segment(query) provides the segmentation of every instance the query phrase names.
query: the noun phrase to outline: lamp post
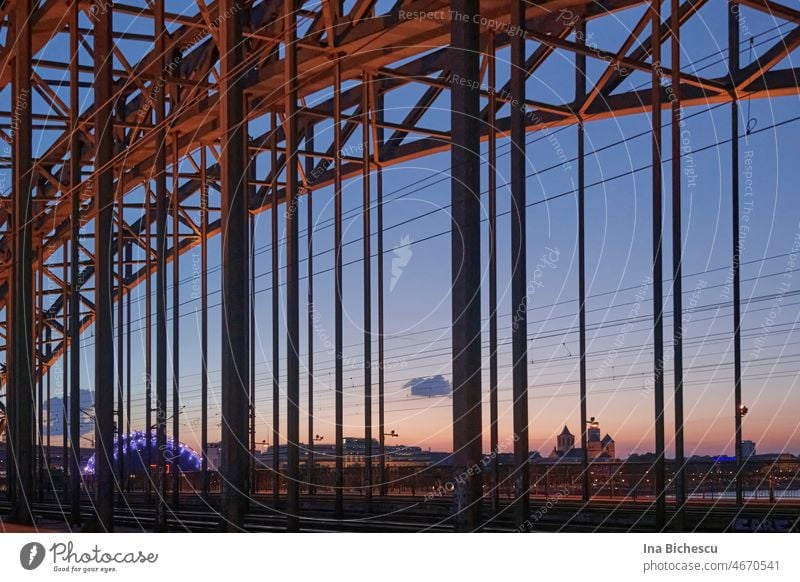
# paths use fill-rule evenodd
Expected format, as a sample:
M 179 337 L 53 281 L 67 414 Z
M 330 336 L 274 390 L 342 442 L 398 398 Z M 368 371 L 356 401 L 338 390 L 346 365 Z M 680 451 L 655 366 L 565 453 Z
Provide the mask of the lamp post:
M 744 404 L 740 403 L 737 409 L 738 418 L 736 423 L 737 427 L 735 448 L 736 466 L 735 486 L 736 500 L 736 505 L 741 506 L 743 502 L 743 481 L 744 461 L 742 453 L 742 445 L 743 437 L 742 422 L 749 410 Z

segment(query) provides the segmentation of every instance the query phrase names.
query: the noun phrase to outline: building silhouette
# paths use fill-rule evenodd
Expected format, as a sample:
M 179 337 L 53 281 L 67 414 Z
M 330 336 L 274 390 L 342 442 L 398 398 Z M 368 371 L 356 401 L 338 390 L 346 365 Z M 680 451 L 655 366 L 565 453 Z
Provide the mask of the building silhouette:
M 587 425 L 587 456 L 590 461 L 610 461 L 616 459 L 615 440 L 608 434 L 601 438 L 600 424 L 593 416 Z M 575 446 L 575 437 L 565 424 L 563 429 L 556 439 L 556 444 L 548 459 L 552 461 L 567 462 L 580 462 L 583 457 L 583 449 Z

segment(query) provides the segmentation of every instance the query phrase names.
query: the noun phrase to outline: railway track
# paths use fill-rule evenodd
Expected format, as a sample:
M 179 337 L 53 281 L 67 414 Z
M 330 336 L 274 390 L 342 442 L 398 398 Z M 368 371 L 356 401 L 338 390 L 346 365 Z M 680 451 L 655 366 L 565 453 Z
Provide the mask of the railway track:
M 343 519 L 335 519 L 333 512 L 333 500 L 321 497 L 305 498 L 302 509 L 301 532 L 343 532 L 366 533 L 393 532 L 452 532 L 453 526 L 449 500 L 441 499 L 424 502 L 419 498 L 375 498 L 371 512 L 367 511 L 362 498 L 347 499 L 348 511 Z M 589 504 L 570 499 L 550 500 L 533 500 L 526 531 L 612 532 L 653 531 L 655 527 L 651 508 L 648 503 L 604 500 L 593 501 Z M 725 531 L 800 531 L 800 509 L 796 505 L 774 506 L 755 504 L 738 508 L 732 505 L 692 502 L 685 509 L 686 530 L 691 531 L 710 532 Z M 212 497 L 207 503 L 195 498 L 186 498 L 180 508 L 167 510 L 167 531 L 188 532 L 211 532 L 221 530 L 216 498 Z M 268 499 L 255 497 L 245 520 L 244 530 L 254 532 L 283 532 L 286 527 L 286 516 L 279 505 L 276 510 Z M 146 504 L 142 496 L 133 503 L 117 507 L 115 514 L 115 525 L 122 530 L 152 531 L 155 523 L 155 507 Z M 43 501 L 34 504 L 34 514 L 42 523 L 59 524 L 69 532 L 69 507 L 56 501 Z M 509 504 L 503 503 L 497 515 L 493 515 L 488 504 L 484 507 L 485 522 L 481 532 L 516 532 Z M 87 501 L 82 504 L 83 523 L 89 523 L 93 515 L 92 505 Z M 668 511 L 668 523 L 677 525 L 673 512 Z M 8 511 L 8 502 L 0 502 L 0 511 Z

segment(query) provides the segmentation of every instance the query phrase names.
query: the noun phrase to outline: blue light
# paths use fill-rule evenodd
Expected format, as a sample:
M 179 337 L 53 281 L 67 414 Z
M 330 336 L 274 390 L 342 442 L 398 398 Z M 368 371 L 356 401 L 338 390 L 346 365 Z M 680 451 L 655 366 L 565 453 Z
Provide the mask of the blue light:
M 134 472 L 144 470 L 147 464 L 147 460 L 143 454 L 147 449 L 146 434 L 141 431 L 136 431 L 123 436 L 123 458 L 127 469 Z M 179 471 L 185 472 L 200 471 L 202 466 L 202 458 L 193 449 L 182 443 L 177 443 L 177 454 L 174 452 L 176 448 L 173 439 L 168 438 L 163 452 L 164 457 L 171 463 L 177 461 Z M 94 475 L 96 467 L 96 458 L 92 455 L 81 472 L 87 475 Z M 155 431 L 151 431 L 150 438 L 152 461 L 155 461 L 157 452 Z M 115 465 L 118 461 L 117 439 L 115 436 L 113 448 L 114 452 L 112 460 Z

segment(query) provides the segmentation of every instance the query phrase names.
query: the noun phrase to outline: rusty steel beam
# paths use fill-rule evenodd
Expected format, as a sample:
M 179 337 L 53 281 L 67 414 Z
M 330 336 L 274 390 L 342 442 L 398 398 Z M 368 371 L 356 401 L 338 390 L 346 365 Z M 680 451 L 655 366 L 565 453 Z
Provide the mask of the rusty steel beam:
M 52 386 L 52 374 L 47 372 L 40 372 L 40 379 L 45 373 L 47 374 L 46 383 L 46 391 L 45 396 L 46 400 L 45 413 L 47 421 L 45 440 L 46 444 L 45 461 L 45 465 L 46 477 L 52 480 L 51 469 L 52 465 L 51 432 L 51 402 L 52 394 L 51 390 Z M 45 344 L 44 359 L 48 361 L 52 354 L 52 328 L 49 324 L 45 329 Z M 44 491 L 42 491 L 42 496 L 44 495 Z
M 612 9 L 613 9 L 613 8 L 612 7 Z
M 635 51 L 630 54 L 630 59 L 641 62 L 646 61 L 651 54 L 654 46 L 653 39 L 659 39 L 662 43 L 670 33 L 670 27 L 666 23 L 658 27 L 658 31 L 651 31 L 651 35 L 639 43 Z M 602 76 L 603 85 L 602 96 L 607 99 L 624 80 L 630 71 L 625 68 L 616 66 L 619 61 L 616 57 L 609 62 L 609 67 L 613 72 L 610 77 Z M 682 25 L 706 4 L 708 0 L 685 0 L 679 9 L 679 19 Z M 652 21 L 652 18 L 647 18 L 651 1 L 645 0 L 648 8 L 643 14 L 642 19 L 632 31 L 623 47 L 624 53 L 628 50 L 646 28 L 648 21 Z
M 585 190 L 585 129 L 583 121 L 579 120 L 577 127 L 578 187 L 577 199 L 578 225 L 578 293 L 579 316 L 579 401 L 581 430 L 580 437 L 582 453 L 581 497 L 584 502 L 588 502 L 591 496 L 587 435 L 588 425 L 587 405 L 586 340 L 586 252 L 585 233 L 586 229 Z M 576 53 L 576 100 L 585 100 L 587 85 L 585 54 Z M 580 43 L 585 45 L 586 31 L 586 21 L 580 18 L 576 27 L 576 33 Z
M 147 227 L 145 234 L 145 317 L 145 352 L 144 356 L 145 362 L 145 429 L 146 441 L 145 445 L 146 475 L 146 498 L 149 504 L 152 500 L 152 488 L 153 483 L 152 474 L 152 433 L 153 429 L 152 418 L 153 407 L 152 402 L 152 290 L 151 275 L 154 269 L 152 258 L 152 239 L 150 221 L 152 213 L 151 208 L 151 191 L 149 181 L 145 190 L 144 203 L 144 211 Z
M 373 124 L 375 135 L 375 145 L 373 155 L 376 166 L 376 216 L 377 254 L 378 258 L 377 269 L 377 323 L 378 345 L 378 400 L 379 468 L 379 493 L 382 497 L 388 494 L 388 486 L 386 468 L 386 457 L 385 440 L 386 436 L 385 407 L 385 332 L 384 301 L 385 297 L 384 284 L 384 225 L 383 172 L 380 157 L 380 153 L 384 144 L 384 131 L 380 124 L 384 116 L 384 102 L 383 95 L 376 89 L 374 93 Z
M 334 113 L 333 138 L 334 154 L 334 197 L 334 277 L 335 359 L 335 468 L 334 485 L 335 491 L 334 514 L 336 519 L 344 519 L 344 459 L 343 436 L 343 269 L 342 180 L 342 167 L 339 153 L 342 147 L 342 131 L 341 127 L 342 107 L 341 95 L 342 73 L 341 59 L 337 58 L 334 64 L 334 83 L 333 87 Z M 277 197 L 277 187 L 273 195 Z
M 497 102 L 494 96 L 497 82 L 496 42 L 494 33 L 490 31 L 487 51 L 488 63 L 488 82 L 490 90 L 487 107 L 487 122 L 489 131 L 488 152 L 488 258 L 489 278 L 488 301 L 489 323 L 489 395 L 490 417 L 490 450 L 492 457 L 491 490 L 492 512 L 496 515 L 500 510 L 499 437 L 498 359 L 497 267 L 497 135 L 493 130 L 497 115 Z
M 650 20 L 649 15 L 645 12 L 631 31 L 622 45 L 617 52 L 617 56 L 609 62 L 604 72 L 594 84 L 590 92 L 585 94 L 580 106 L 579 113 L 582 115 L 592 104 L 601 93 L 608 82 L 616 72 L 620 59 L 628 53 L 638 38 L 648 25 Z M 576 94 L 576 98 L 581 97 Z M 585 53 L 583 57 L 585 61 Z
M 70 224 L 70 260 L 69 325 L 70 350 L 69 355 L 70 387 L 69 410 L 70 470 L 69 481 L 70 522 L 74 526 L 79 526 L 81 522 L 80 503 L 81 488 L 80 461 L 80 394 L 81 388 L 80 363 L 80 251 L 78 243 L 81 231 L 80 214 L 80 195 L 77 187 L 81 180 L 80 174 L 81 144 L 77 130 L 79 106 L 79 89 L 77 85 L 79 61 L 78 52 L 78 35 L 77 28 L 79 13 L 78 3 L 74 2 L 70 8 L 70 53 L 76 56 L 70 61 L 70 126 L 72 130 L 70 144 L 69 178 L 72 191 L 70 198 L 71 209 Z
M 125 327 L 126 339 L 126 401 L 125 434 L 131 435 L 132 403 L 132 333 L 132 298 L 130 292 L 126 294 L 126 309 L 125 318 L 127 323 Z M 133 249 L 133 242 L 129 240 L 126 244 L 126 255 L 125 280 L 129 281 L 132 275 Z M 125 493 L 130 493 L 130 472 L 126 472 L 124 478 Z
M 369 92 L 370 76 L 365 74 L 362 81 L 361 127 L 362 133 L 362 249 L 363 297 L 364 401 L 364 436 L 365 440 L 364 463 L 365 504 L 368 514 L 372 509 L 373 462 L 372 451 L 372 418 L 373 414 L 372 399 L 372 304 L 371 233 L 371 203 L 370 146 L 369 136 L 370 130 L 370 109 Z
M 148 145 L 140 139 L 125 150 L 124 159 L 128 161 L 129 165 L 138 163 L 137 161 L 142 144 Z M 176 109 L 175 116 L 187 119 L 191 114 L 190 110 L 195 113 L 205 111 L 206 107 L 197 108 L 197 105 L 192 105 L 193 101 L 189 101 L 186 105 Z M 200 137 L 195 126 L 188 125 L 178 120 L 173 120 L 172 124 L 178 127 L 181 131 L 185 131 L 187 136 L 190 135 L 195 139 Z M 126 109 L 127 112 L 134 113 L 142 107 L 143 97 L 134 97 L 131 101 Z M 618 2 L 609 2 L 605 9 L 610 10 L 618 9 L 621 6 L 625 6 L 632 0 L 621 0 Z M 384 21 L 384 25 L 398 25 L 408 26 L 408 22 L 395 22 L 395 18 Z M 491 9 L 488 15 L 502 17 L 502 11 L 499 11 L 499 5 Z M 368 21 L 361 26 L 368 29 L 374 26 L 376 22 Z M 141 178 L 144 174 L 140 169 L 129 174 Z M 59 140 L 52 150 L 55 151 L 62 147 L 63 140 Z M 528 11 L 534 20 L 536 19 L 532 16 L 536 13 L 533 8 L 529 6 Z M 268 67 L 270 70 L 270 74 L 279 72 L 273 67 Z M 149 140 L 152 141 L 153 136 L 153 132 L 149 131 Z M 148 149 L 144 154 L 149 156 L 152 149 Z M 377 35 L 374 40 L 382 39 L 382 35 Z M 268 104 L 263 100 L 259 102 L 263 106 Z M 259 18 L 268 16 L 261 12 Z M 320 83 L 325 76 L 318 76 Z M 121 155 L 116 159 L 120 161 L 124 158 Z M 128 184 L 122 189 L 127 190 L 127 186 L 131 186 L 134 184 Z M 261 81 L 257 79 L 252 80 L 257 84 Z M 187 74 L 190 72 L 181 70 L 181 72 Z M 365 30 L 366 35 L 369 36 L 369 33 Z M 203 44 L 203 50 L 207 50 Z M 183 61 L 187 62 L 188 58 Z M 361 37 L 365 36 L 362 33 Z M 256 91 L 254 86 L 254 93 Z
M 623 2 L 617 3 L 610 3 L 605 7 L 611 10 L 618 9 L 627 5 L 629 5 Z M 726 95 L 721 96 L 713 97 L 713 101 L 716 102 L 723 100 L 726 100 Z M 415 151 L 419 151 L 419 146 L 425 144 L 415 144 L 415 146 L 410 150 Z M 401 158 L 393 156 L 389 156 L 399 161 Z M 696 5 L 700 3 L 699 1 L 692 4 Z M 687 10 L 686 13 L 692 12 L 692 10 Z M 407 159 L 406 156 L 403 156 L 402 159 Z M 0 297 L 2 294 L 2 290 L 0 290 Z M 138 171 L 132 173 L 136 174 Z M 58 236 L 62 236 L 59 233 Z M 616 97 L 615 95 L 611 97 Z M 532 19 L 535 20 L 535 17 Z M 641 107 L 641 104 L 638 105 Z M 692 6 L 689 7 L 692 8 Z M 418 155 L 420 154 L 415 154 Z
M 116 289 L 117 311 L 116 329 L 117 339 L 117 355 L 116 386 L 117 390 L 116 427 L 115 435 L 116 439 L 117 478 L 118 490 L 117 502 L 120 507 L 124 507 L 125 497 L 126 465 L 125 465 L 123 436 L 125 427 L 124 422 L 125 406 L 124 377 L 125 367 L 124 342 L 125 316 L 124 307 L 125 286 L 124 269 L 124 247 L 125 243 L 124 226 L 124 197 L 120 195 L 117 201 L 116 265 L 117 269 L 117 284 Z
M 280 322 L 279 262 L 278 211 L 279 213 L 277 174 L 278 176 L 277 116 L 274 112 L 271 116 L 271 140 L 272 146 L 271 165 L 273 177 L 271 191 L 271 273 L 272 283 L 271 287 L 272 315 L 272 382 L 273 386 L 272 397 L 272 444 L 273 448 L 272 469 L 272 486 L 273 508 L 278 509 L 280 501 L 280 453 L 279 449 L 280 437 L 280 380 L 279 376 L 280 364 Z
M 202 496 L 204 500 L 208 501 L 210 482 L 208 459 L 208 355 L 208 236 L 209 212 L 209 191 L 206 172 L 207 168 L 207 147 L 203 146 L 200 153 L 201 193 L 201 262 L 200 285 L 201 303 L 200 307 L 201 333 L 200 339 L 201 357 L 201 441 L 202 463 Z
M 287 390 L 287 531 L 298 531 L 300 526 L 299 415 L 300 366 L 299 301 L 299 269 L 298 210 L 299 195 L 298 164 L 298 125 L 297 121 L 298 91 L 297 0 L 284 0 L 285 96 L 285 111 L 284 124 L 286 167 L 285 231 L 286 247 L 286 270 Z
M 31 26 L 30 17 L 32 8 L 30 0 L 19 0 L 14 9 L 11 32 L 8 37 L 14 47 L 12 96 L 17 122 L 12 148 L 13 261 L 11 278 L 13 289 L 8 329 L 7 368 L 9 397 L 8 414 L 9 444 L 7 466 L 10 470 L 8 481 L 13 493 L 10 521 L 23 524 L 33 524 L 32 508 L 34 489 L 34 403 L 35 397 L 34 278 L 33 269 L 34 259 L 32 222 L 34 179 L 31 160 L 32 156 L 31 41 Z
M 675 469 L 674 474 L 675 496 L 675 513 L 672 524 L 680 531 L 684 531 L 686 525 L 684 508 L 687 496 L 684 440 L 684 395 L 683 372 L 683 334 L 682 283 L 683 236 L 682 225 L 682 159 L 681 155 L 682 109 L 680 100 L 681 90 L 679 75 L 681 58 L 679 0 L 670 0 L 671 53 L 672 77 L 671 82 L 672 100 L 671 123 L 672 238 L 673 286 L 673 346 L 675 437 Z
M 96 526 L 101 531 L 113 531 L 115 475 L 113 470 L 114 408 L 114 377 L 113 266 L 113 243 L 114 169 L 111 162 L 114 152 L 113 104 L 112 100 L 113 82 L 112 68 L 114 43 L 112 37 L 113 12 L 98 4 L 94 25 L 94 43 L 93 52 L 95 75 L 94 93 L 97 104 L 95 108 L 94 200 L 95 208 L 94 261 L 95 301 L 95 357 L 94 376 L 95 398 L 95 496 Z
M 69 502 L 71 464 L 69 460 L 69 431 L 68 426 L 69 416 L 68 409 L 69 395 L 70 361 L 65 353 L 62 362 L 62 412 L 61 416 L 62 428 L 62 500 Z M 63 306 L 62 313 L 62 343 L 66 343 L 68 331 L 69 271 L 68 249 L 69 243 L 65 240 L 62 250 L 62 302 Z M 69 524 L 69 517 L 64 520 Z
M 307 420 L 308 450 L 307 455 L 308 493 L 314 495 L 314 451 L 316 436 L 314 429 L 314 385 L 315 381 L 314 370 L 314 320 L 315 316 L 314 297 L 314 285 L 313 236 L 314 228 L 313 205 L 313 191 L 309 188 L 306 192 L 307 216 L 307 260 L 307 341 L 308 401 Z M 314 126 L 307 129 L 305 141 L 306 149 L 310 151 L 314 151 Z M 306 156 L 306 177 L 310 176 L 314 168 L 314 159 Z
M 651 35 L 654 40 L 651 47 L 652 63 L 651 71 L 652 167 L 652 209 L 653 311 L 654 397 L 655 413 L 654 422 L 656 459 L 654 464 L 655 496 L 655 522 L 657 531 L 662 531 L 666 524 L 665 435 L 663 321 L 663 237 L 662 194 L 662 110 L 660 105 L 661 87 L 661 73 L 659 66 L 661 59 L 661 0 L 651 0 L 650 12 L 652 29 Z
M 256 445 L 256 432 L 255 428 L 256 418 L 256 408 L 255 404 L 256 392 L 256 330 L 255 323 L 256 319 L 255 306 L 255 271 L 256 267 L 255 260 L 255 218 L 249 215 L 248 219 L 249 225 L 248 242 L 249 248 L 249 271 L 248 290 L 250 299 L 249 304 L 249 321 L 248 338 L 250 350 L 249 366 L 248 423 L 249 440 L 248 447 L 250 451 L 248 469 L 251 493 L 255 493 L 257 488 L 256 475 L 256 461 L 255 457 Z M 247 166 L 250 172 L 251 167 Z
M 736 506 L 741 507 L 743 503 L 742 421 L 743 419 L 742 396 L 741 321 L 741 293 L 740 270 L 741 253 L 740 234 L 740 185 L 739 138 L 739 115 L 738 102 L 735 97 L 731 103 L 731 201 L 732 263 L 733 311 L 732 315 L 734 363 L 734 445 L 736 462 L 735 499 Z M 738 10 L 734 10 L 735 2 L 729 2 L 728 11 L 728 27 L 729 73 L 732 78 L 737 78 L 740 72 L 740 59 L 739 50 L 740 26 Z
M 34 289 L 34 355 L 34 366 L 35 374 L 38 378 L 38 392 L 35 396 L 36 422 L 36 432 L 35 439 L 36 451 L 34 476 L 35 474 L 34 500 L 42 501 L 45 482 L 44 477 L 45 456 L 44 438 L 44 374 L 40 373 L 44 368 L 44 354 L 45 344 L 44 329 L 45 325 L 44 318 L 44 268 L 39 268 L 36 273 L 36 281 Z M 42 254 L 40 249 L 37 254 Z M 39 185 L 42 183 L 40 178 Z
M 156 502 L 155 529 L 159 531 L 165 531 L 167 526 L 167 480 L 166 476 L 167 410 L 167 264 L 167 226 L 168 200 L 166 166 L 167 162 L 167 133 L 164 121 L 166 113 L 166 98 L 165 91 L 161 90 L 155 96 L 154 110 L 157 129 L 155 160 L 152 177 L 155 182 L 156 212 L 156 299 L 156 407 L 156 472 L 155 485 L 157 498 Z M 165 71 L 167 59 L 164 51 L 165 41 L 164 0 L 156 0 L 154 5 L 155 15 L 155 30 L 159 32 L 156 38 L 156 49 L 161 56 L 161 70 Z
M 581 54 L 608 62 L 616 62 L 624 65 L 629 69 L 644 71 L 648 71 L 652 68 L 650 64 L 640 60 L 620 55 L 594 47 L 588 47 L 581 43 L 569 41 L 539 33 L 526 33 L 530 38 L 557 48 L 568 50 L 576 54 Z M 726 90 L 725 85 L 718 81 L 705 79 L 686 73 L 680 73 L 680 81 L 686 84 L 703 88 L 712 93 L 720 93 Z M 661 68 L 665 75 L 672 75 L 672 70 L 661 63 Z
M 769 70 L 794 51 L 800 44 L 800 24 L 782 36 L 774 45 L 746 67 L 740 69 L 738 64 L 739 56 L 731 53 L 728 64 L 736 64 L 736 76 L 731 78 L 735 81 L 735 93 L 739 93 L 743 89 L 760 78 Z
M 248 282 L 250 299 L 248 306 L 249 324 L 249 343 L 250 347 L 249 372 L 250 391 L 248 397 L 249 421 L 249 448 L 250 452 L 249 467 L 250 491 L 255 493 L 257 489 L 256 474 L 256 460 L 255 456 L 256 446 L 256 342 L 255 277 L 256 264 L 255 259 L 256 218 L 249 214 L 248 219 L 249 226 L 248 243 L 250 247 L 249 256 L 249 278 Z M 252 178 L 254 174 L 254 166 L 248 162 L 248 172 Z
M 179 227 L 180 223 L 179 184 L 179 157 L 177 147 L 177 140 L 172 139 L 172 186 L 171 190 L 172 220 L 172 324 L 172 435 L 173 445 L 171 467 L 173 481 L 172 488 L 172 510 L 178 510 L 180 502 L 180 494 L 181 474 L 179 462 L 180 424 L 181 405 L 180 400 L 180 253 L 179 244 L 180 236 Z
M 622 116 L 648 113 L 651 109 L 650 100 L 652 91 L 648 88 L 612 95 L 591 107 L 584 118 L 584 123 Z M 796 68 L 777 71 L 766 72 L 763 80 L 752 84 L 749 92 L 739 94 L 755 99 L 760 98 L 773 98 L 797 94 L 798 90 L 795 81 L 800 74 Z M 446 151 L 449 147 L 448 143 L 439 139 L 423 138 L 404 145 L 394 151 L 388 152 L 384 159 L 387 166 L 398 164 L 423 157 Z M 705 106 L 731 102 L 731 93 L 717 94 L 710 94 L 696 87 L 683 87 L 683 102 L 686 107 Z M 525 129 L 527 133 L 567 126 L 575 124 L 574 118 L 562 118 L 557 116 L 528 114 L 525 121 Z M 361 172 L 361 163 L 348 163 L 342 166 L 343 179 L 358 176 Z M 510 116 L 496 120 L 495 133 L 501 137 L 509 133 L 511 125 Z M 315 183 L 316 189 L 332 185 L 334 179 L 333 170 L 322 173 Z M 253 203 L 255 212 L 269 207 L 266 200 L 258 198 Z M 662 108 L 670 107 L 670 103 L 666 95 L 662 93 L 661 98 Z M 488 141 L 490 132 L 484 129 L 480 135 L 481 141 Z M 282 189 L 279 193 L 279 199 L 283 198 L 284 194 Z
M 768 15 L 789 21 L 800 22 L 800 11 L 784 5 L 770 0 L 735 0 L 735 4 L 737 4 L 757 10 Z M 733 10 L 734 8 L 731 4 L 730 9 Z
M 220 4 L 232 17 L 221 20 L 219 31 L 221 50 L 221 84 L 222 96 L 220 122 L 222 132 L 221 149 L 221 164 L 222 222 L 225 226 L 222 232 L 222 330 L 221 348 L 222 438 L 222 472 L 223 484 L 222 525 L 223 531 L 240 531 L 244 524 L 249 485 L 248 418 L 249 391 L 248 366 L 249 359 L 248 316 L 249 295 L 248 290 L 248 212 L 246 194 L 246 138 L 242 121 L 244 117 L 244 101 L 242 77 L 239 68 L 244 50 L 242 39 L 243 24 L 240 12 L 234 10 L 239 0 L 223 0 Z
M 523 527 L 528 520 L 529 508 L 529 450 L 527 326 L 528 303 L 526 273 L 526 167 L 525 112 L 518 106 L 511 106 L 511 112 L 511 251 L 512 379 L 514 454 L 513 482 L 514 486 L 514 522 L 517 527 Z M 520 103 L 525 101 L 525 37 L 516 34 L 511 40 L 511 93 Z M 511 26 L 521 26 L 524 18 L 523 0 L 513 0 L 511 10 Z
M 453 511 L 456 531 L 473 531 L 481 526 L 482 477 L 480 471 L 473 473 L 472 468 L 480 465 L 482 455 L 481 394 L 481 307 L 480 298 L 481 276 L 480 224 L 481 212 L 480 189 L 480 109 L 479 94 L 473 83 L 454 84 L 451 105 L 451 130 L 453 137 L 451 149 L 451 250 L 452 392 L 453 470 L 456 477 Z M 467 80 L 477 80 L 479 73 L 479 29 L 476 18 L 479 14 L 479 2 L 475 0 L 452 0 L 450 9 L 464 18 L 453 18 L 451 24 L 451 63 L 453 74 Z

